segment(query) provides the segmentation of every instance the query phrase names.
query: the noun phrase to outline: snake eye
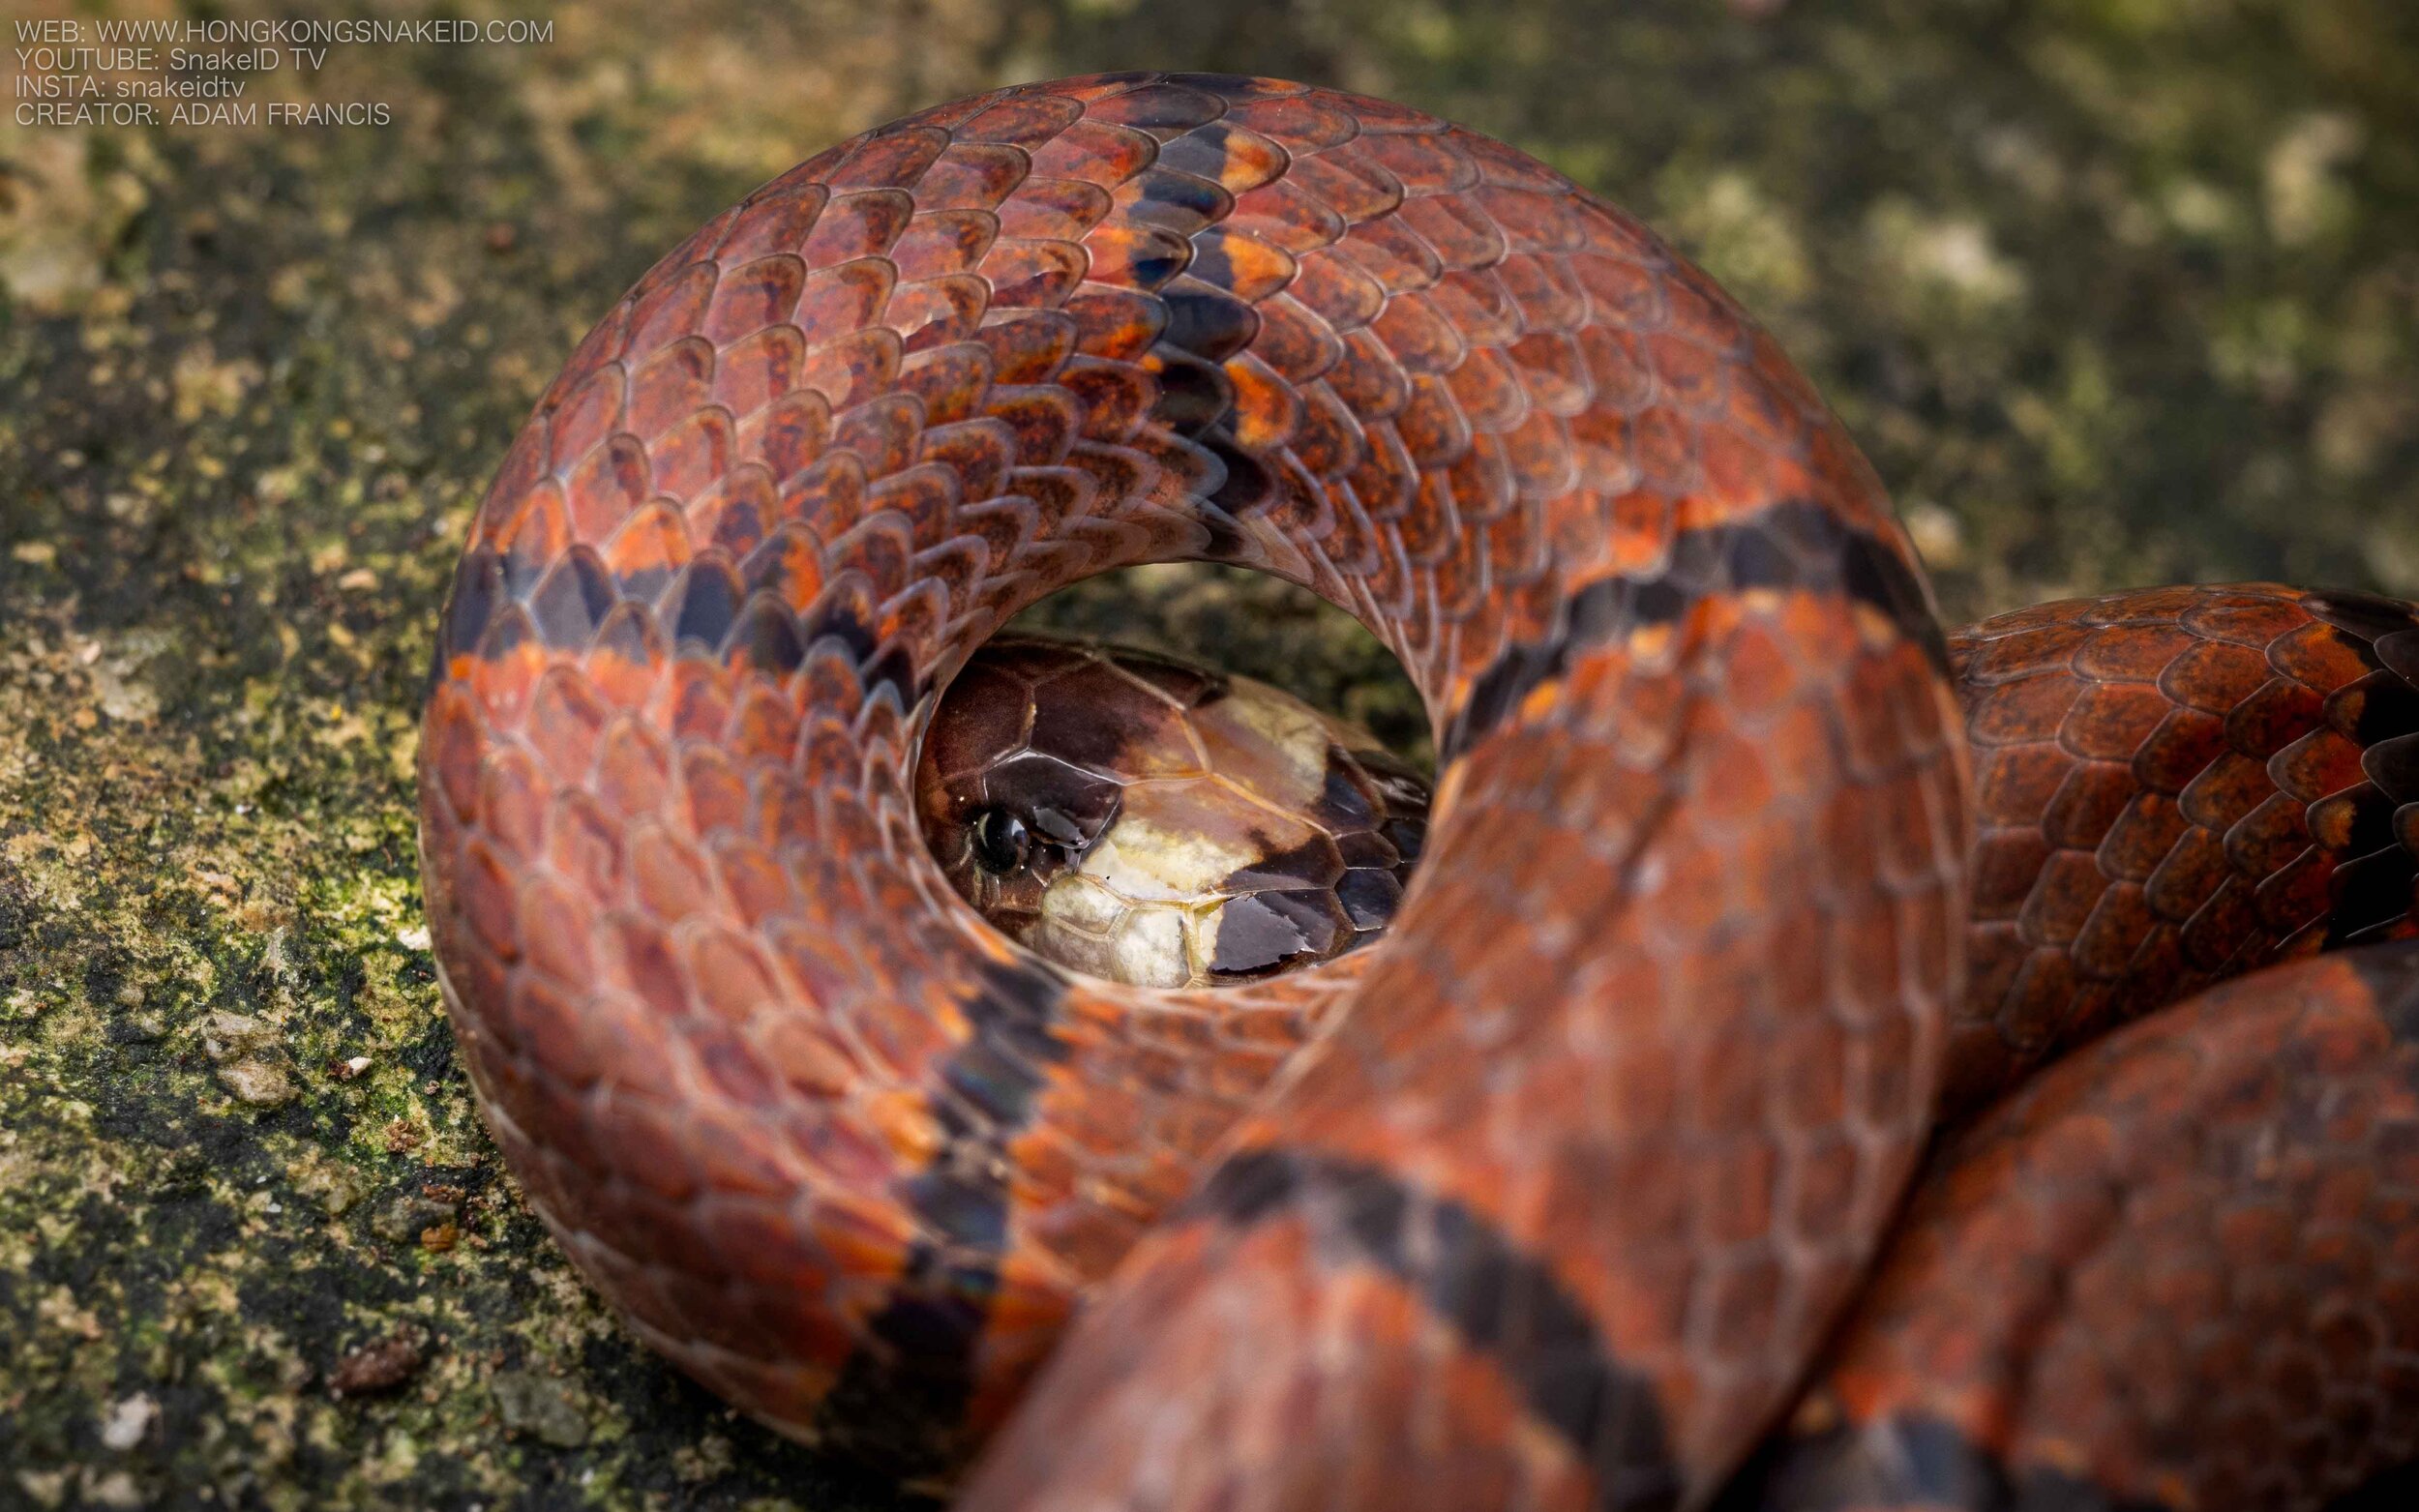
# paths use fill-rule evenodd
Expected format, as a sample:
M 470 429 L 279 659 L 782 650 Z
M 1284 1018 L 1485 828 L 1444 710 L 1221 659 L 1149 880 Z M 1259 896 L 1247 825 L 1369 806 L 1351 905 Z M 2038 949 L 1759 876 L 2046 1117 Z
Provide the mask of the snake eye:
M 979 812 L 972 818 L 972 838 L 975 860 L 987 871 L 997 874 L 1007 874 L 1022 866 L 1030 854 L 1033 839 L 1025 822 L 1015 815 L 1000 807 L 990 807 Z

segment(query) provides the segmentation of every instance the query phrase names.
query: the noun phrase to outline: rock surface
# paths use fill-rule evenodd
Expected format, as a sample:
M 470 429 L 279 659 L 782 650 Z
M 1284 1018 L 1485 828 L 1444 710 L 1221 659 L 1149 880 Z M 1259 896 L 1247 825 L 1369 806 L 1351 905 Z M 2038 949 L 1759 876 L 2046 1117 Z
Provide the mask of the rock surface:
M 487 472 L 579 332 L 661 251 L 751 185 L 863 124 L 1003 79 L 1134 64 L 1281 72 L 1401 97 L 1516 140 L 1649 215 L 1764 314 L 1834 397 L 1897 492 L 1956 612 L 2160 577 L 2285 576 L 2419 590 L 2419 44 L 2401 0 L 1752 3 L 1426 0 L 1144 7 L 1125 0 L 762 7 L 562 6 L 549 45 L 342 50 L 303 96 L 389 102 L 387 129 L 0 131 L 0 1505 L 889 1508 L 900 1496 L 755 1429 L 657 1363 L 600 1310 L 518 1200 L 475 1116 L 437 1005 L 412 859 L 416 702 L 443 582 Z M 1155 612 L 1165 633 L 1417 741 L 1418 721 L 1366 644 L 1236 578 L 1155 569 L 1047 612 L 1060 623 L 1120 631 Z

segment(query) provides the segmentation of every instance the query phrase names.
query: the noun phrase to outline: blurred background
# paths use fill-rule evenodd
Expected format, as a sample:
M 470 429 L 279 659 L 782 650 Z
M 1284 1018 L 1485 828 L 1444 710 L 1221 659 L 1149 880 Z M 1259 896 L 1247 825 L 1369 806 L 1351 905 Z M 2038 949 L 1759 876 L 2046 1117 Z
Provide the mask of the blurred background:
M 385 104 L 387 127 L 0 127 L 0 1505 L 881 1507 L 897 1499 L 752 1428 L 657 1364 L 599 1311 L 511 1193 L 455 1070 L 417 912 L 411 782 L 420 672 L 461 532 L 500 452 L 583 328 L 657 255 L 741 193 L 830 141 L 908 109 L 1003 82 L 1112 67 L 1273 73 L 1396 98 L 1508 139 L 1641 214 L 1754 310 L 1828 394 L 1896 493 L 1953 620 L 2056 596 L 2158 580 L 2283 578 L 2419 594 L 2419 9 L 2403 0 L 829 0 L 427 10 L 365 0 L 343 15 L 522 15 L 553 22 L 545 44 L 338 47 L 323 72 L 274 79 L 268 98 Z M 1289 679 L 1402 735 L 1415 726 L 1380 654 L 1247 581 L 1150 572 L 1051 611 L 1062 624 L 1134 624 Z M 308 7 L 24 4 L 16 16 L 279 17 Z

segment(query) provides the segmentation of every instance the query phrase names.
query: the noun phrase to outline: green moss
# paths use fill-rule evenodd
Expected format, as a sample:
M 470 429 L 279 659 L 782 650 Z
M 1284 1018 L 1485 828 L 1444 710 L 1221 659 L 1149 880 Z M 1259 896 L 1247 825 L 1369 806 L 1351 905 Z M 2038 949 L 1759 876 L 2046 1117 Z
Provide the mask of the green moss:
M 546 49 L 393 48 L 339 55 L 321 95 L 390 100 L 398 124 L 381 132 L 37 133 L 0 126 L 0 1502 L 273 1506 L 891 1506 L 896 1498 L 738 1420 L 656 1362 L 605 1317 L 524 1209 L 477 1122 L 437 1005 L 412 869 L 414 715 L 437 604 L 468 512 L 514 430 L 579 333 L 660 252 L 749 186 L 859 125 L 1004 78 L 1139 63 L 1286 73 L 1397 95 L 1519 141 L 1648 215 L 1734 285 L 1817 374 L 1898 493 L 1955 613 L 2159 577 L 2289 576 L 2419 591 L 2419 37 L 2401 0 L 1997 0 L 1717 7 L 1693 1 L 1442 0 L 1163 7 L 1082 2 L 674 9 L 632 3 L 565 10 Z M 1042 611 L 1066 623 L 1210 646 L 1415 740 L 1419 721 L 1368 645 L 1227 574 L 1147 573 Z M 330 1395 L 347 1355 L 402 1333 L 427 1341 L 420 1366 L 382 1393 Z

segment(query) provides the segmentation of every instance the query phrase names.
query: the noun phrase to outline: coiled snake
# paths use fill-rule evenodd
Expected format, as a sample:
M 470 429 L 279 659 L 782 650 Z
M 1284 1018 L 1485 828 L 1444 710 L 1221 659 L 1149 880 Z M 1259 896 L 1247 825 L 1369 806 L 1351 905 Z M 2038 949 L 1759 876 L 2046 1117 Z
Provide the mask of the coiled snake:
M 423 874 L 450 1013 L 490 1124 L 530 1201 L 588 1276 L 653 1346 L 766 1423 L 939 1474 L 992 1438 L 963 1496 L 975 1508 L 1671 1507 L 1731 1497 L 1783 1506 L 2305 1506 L 2414 1450 L 2419 1336 L 2419 965 L 2397 948 L 2319 958 L 2098 1040 L 1956 1137 L 1898 1216 L 1945 1084 L 1953 1120 L 2063 1047 L 2243 967 L 2405 929 L 2419 775 L 2419 630 L 2404 605 L 2279 589 L 2167 590 L 2008 615 L 1948 645 L 1875 477 L 1805 380 L 1720 290 L 1634 222 L 1513 150 L 1402 106 L 1259 78 L 1130 74 L 1030 85 L 933 108 L 823 152 L 715 219 L 645 276 L 580 346 L 510 450 L 474 524 L 441 632 L 422 743 Z M 924 849 L 912 791 L 921 723 L 967 656 L 1022 606 L 1090 573 L 1187 556 L 1269 570 L 1351 610 L 1397 655 L 1432 711 L 1441 773 L 1424 858 L 1387 940 L 1305 970 L 1231 987 L 1130 989 L 1045 964 L 979 922 Z

